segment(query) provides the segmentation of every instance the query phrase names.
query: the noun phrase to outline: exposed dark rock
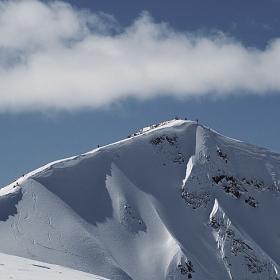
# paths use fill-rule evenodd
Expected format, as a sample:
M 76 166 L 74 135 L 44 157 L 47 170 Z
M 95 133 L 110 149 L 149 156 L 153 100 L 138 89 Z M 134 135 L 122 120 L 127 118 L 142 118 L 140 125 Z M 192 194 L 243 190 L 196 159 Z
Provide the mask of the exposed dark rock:
M 226 179 L 226 175 L 222 174 L 223 175 L 218 175 L 214 177 L 212 177 L 212 180 L 217 184 L 223 180 L 225 177 Z
M 219 156 L 221 158 L 227 163 L 229 159 L 228 160 L 227 154 L 225 154 L 220 150 L 222 149 L 218 149 L 217 152 L 217 153 Z
M 256 208 L 259 206 L 259 202 L 257 202 L 254 198 L 250 196 L 250 198 L 249 196 L 246 200 L 245 198 L 245 203 L 248 203 L 251 207 Z
M 198 194 L 191 193 L 189 192 L 184 188 L 182 190 L 182 198 L 185 200 L 188 205 L 192 206 L 193 209 L 196 209 L 202 207 L 206 207 L 208 204 L 210 200 L 210 192 L 205 191 L 205 192 Z
M 180 153 L 179 152 L 177 156 L 173 161 L 173 163 L 177 163 L 181 164 L 185 162 L 185 157 Z
M 224 224 L 223 220 L 220 221 L 215 218 L 217 217 L 212 216 L 209 223 L 210 226 L 216 229 L 221 228 L 219 227 L 224 226 Z
M 156 146 L 162 143 L 163 143 L 164 139 L 165 141 L 165 136 L 160 136 L 155 138 L 154 137 L 151 141 L 150 139 L 150 143 Z
M 170 137 L 166 136 L 166 139 L 171 146 L 173 146 L 177 147 L 177 144 L 178 136 Z
M 164 142 L 165 141 L 167 141 L 171 147 L 172 146 L 177 147 L 177 144 L 178 136 L 170 137 L 166 135 L 162 135 L 160 136 L 159 136 L 150 140 L 150 143 L 156 146 Z
M 177 266 L 180 272 L 180 274 L 184 275 L 188 277 L 188 279 L 191 279 L 192 277 L 192 273 L 196 273 L 195 272 L 193 268 L 193 263 L 192 265 L 191 261 L 185 261 L 185 263 L 184 264 L 180 264 L 180 262 Z

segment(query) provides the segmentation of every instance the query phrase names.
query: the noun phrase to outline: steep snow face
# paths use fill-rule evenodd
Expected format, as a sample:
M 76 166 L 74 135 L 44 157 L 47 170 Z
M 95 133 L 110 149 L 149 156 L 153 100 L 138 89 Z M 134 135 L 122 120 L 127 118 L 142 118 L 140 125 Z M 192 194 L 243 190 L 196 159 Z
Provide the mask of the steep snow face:
M 217 245 L 220 257 L 228 271 L 230 279 L 249 279 L 253 278 L 266 279 L 277 279 L 276 277 L 278 273 L 279 267 L 245 232 L 241 233 L 238 229 L 233 226 L 230 220 L 220 206 L 216 199 L 214 206 L 210 216 L 209 226 L 213 227 L 213 234 L 217 243 Z
M 179 120 L 174 120 L 145 128 L 122 141 L 96 149 L 86 154 L 52 163 L 26 175 L 0 191 L 0 209 L 5 209 L 0 220 L 1 252 L 55 264 L 61 265 L 113 279 L 279 279 L 280 247 L 279 199 L 280 195 L 280 154 L 225 137 L 195 122 Z

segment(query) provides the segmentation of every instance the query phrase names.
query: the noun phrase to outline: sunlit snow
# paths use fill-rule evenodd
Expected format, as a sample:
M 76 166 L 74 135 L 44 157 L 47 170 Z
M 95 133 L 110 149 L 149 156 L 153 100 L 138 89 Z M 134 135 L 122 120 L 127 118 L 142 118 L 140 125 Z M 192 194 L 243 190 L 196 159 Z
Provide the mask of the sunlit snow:
M 105 278 L 101 277 L 91 274 L 71 269 L 56 265 L 48 264 L 36 261 L 29 259 L 8 255 L 0 253 L 0 280 L 11 280 L 9 279 L 17 280 L 51 280 L 76 280 L 106 280 Z

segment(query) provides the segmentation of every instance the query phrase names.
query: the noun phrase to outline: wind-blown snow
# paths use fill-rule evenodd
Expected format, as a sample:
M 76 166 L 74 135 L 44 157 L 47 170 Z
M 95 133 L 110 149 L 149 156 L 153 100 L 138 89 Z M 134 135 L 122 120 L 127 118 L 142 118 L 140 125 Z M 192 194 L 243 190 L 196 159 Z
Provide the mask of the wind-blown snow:
M 1 252 L 48 263 L 64 266 L 111 279 L 242 279 L 280 279 L 279 271 L 280 257 L 280 226 L 278 214 L 280 210 L 280 154 L 223 136 L 197 122 L 178 120 L 173 120 L 145 128 L 123 140 L 107 146 L 101 147 L 85 154 L 51 163 L 24 176 L 0 191 L 0 210 L 4 201 L 11 206 L 4 219 L 0 220 Z

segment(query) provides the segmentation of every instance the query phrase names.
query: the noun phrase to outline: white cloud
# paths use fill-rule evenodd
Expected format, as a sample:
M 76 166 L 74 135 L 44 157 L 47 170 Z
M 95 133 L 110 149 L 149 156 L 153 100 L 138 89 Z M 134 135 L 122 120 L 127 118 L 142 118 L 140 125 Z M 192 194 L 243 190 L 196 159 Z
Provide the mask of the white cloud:
M 96 108 L 108 105 L 117 100 L 130 96 L 142 99 L 152 98 L 161 95 L 172 95 L 178 98 L 200 96 L 211 94 L 217 96 L 240 93 L 263 94 L 274 91 L 280 91 L 280 38 L 270 42 L 264 51 L 245 47 L 222 33 L 208 34 L 178 32 L 167 25 L 154 23 L 147 13 L 143 13 L 130 27 L 121 29 L 113 17 L 103 14 L 94 14 L 85 10 L 78 10 L 63 2 L 54 2 L 47 4 L 34 0 L 10 1 L 0 1 L 0 111 L 20 111 L 54 109 L 78 109 L 86 107 Z

